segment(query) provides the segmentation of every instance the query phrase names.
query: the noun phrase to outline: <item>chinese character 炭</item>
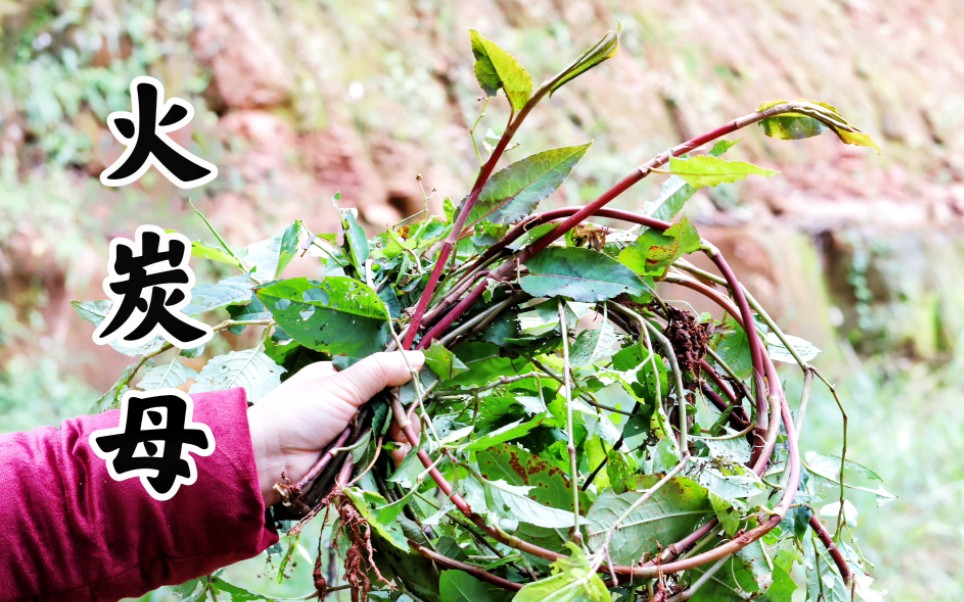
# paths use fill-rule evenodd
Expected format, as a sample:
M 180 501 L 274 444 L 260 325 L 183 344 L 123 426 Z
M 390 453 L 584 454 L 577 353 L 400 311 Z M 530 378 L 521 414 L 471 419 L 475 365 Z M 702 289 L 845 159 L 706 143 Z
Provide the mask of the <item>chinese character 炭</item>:
M 101 184 L 114 187 L 126 185 L 137 180 L 153 165 L 170 181 L 180 188 L 193 188 L 211 181 L 217 176 L 217 167 L 191 153 L 169 138 L 167 134 L 184 126 L 193 118 L 193 107 L 182 99 L 173 97 L 164 102 L 164 89 L 159 81 L 151 77 L 143 76 L 134 79 L 131 85 L 132 112 L 116 111 L 108 115 L 108 127 L 116 139 L 127 147 L 122 156 L 100 174 Z
M 197 468 L 192 453 L 205 457 L 213 453 L 215 444 L 212 432 L 206 424 L 193 422 L 193 402 L 188 395 L 176 389 L 142 393 L 129 391 L 122 400 L 119 427 L 94 431 L 88 440 L 96 455 L 107 461 L 108 472 L 117 482 L 138 476 L 149 495 L 163 502 L 173 497 L 181 485 L 191 485 L 197 480 Z
M 177 233 L 166 233 L 156 226 L 144 225 L 137 229 L 134 241 L 119 237 L 112 240 L 110 246 L 110 274 L 104 281 L 104 290 L 112 301 L 108 315 L 95 331 L 93 341 L 102 345 L 115 341 L 123 347 L 137 347 L 159 335 L 181 349 L 196 347 L 211 339 L 213 332 L 210 327 L 183 314 L 180 310 L 189 303 L 194 276 L 188 264 L 190 244 L 187 238 Z

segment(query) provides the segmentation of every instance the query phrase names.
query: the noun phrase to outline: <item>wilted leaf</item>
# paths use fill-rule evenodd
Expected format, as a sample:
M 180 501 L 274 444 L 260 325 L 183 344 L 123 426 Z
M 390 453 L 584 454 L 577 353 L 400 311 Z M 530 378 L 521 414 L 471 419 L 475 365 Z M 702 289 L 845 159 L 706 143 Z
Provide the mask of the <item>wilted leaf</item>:
M 638 274 L 662 279 L 671 264 L 684 254 L 693 252 L 699 249 L 702 243 L 699 234 L 685 215 L 679 222 L 667 228 L 664 232 L 651 228 L 645 229 L 636 240 L 620 252 L 619 261 Z

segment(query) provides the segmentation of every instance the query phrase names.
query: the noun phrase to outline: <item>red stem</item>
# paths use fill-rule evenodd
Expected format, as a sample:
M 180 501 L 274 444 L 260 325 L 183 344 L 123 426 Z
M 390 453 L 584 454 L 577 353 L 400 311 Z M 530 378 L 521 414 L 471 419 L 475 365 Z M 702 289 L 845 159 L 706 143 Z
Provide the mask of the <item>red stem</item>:
M 537 90 L 518 114 L 511 116 L 506 129 L 489 158 L 482 166 L 473 187 L 458 213 L 452 228 L 443 244 L 438 258 L 429 279 L 416 307 L 402 345 L 404 349 L 410 349 L 419 330 L 426 311 L 453 249 L 461 237 L 464 226 L 481 193 L 512 138 L 529 113 L 548 91 L 548 87 L 542 86 Z
M 426 548 L 411 540 L 408 540 L 409 545 L 425 557 L 445 567 L 463 571 L 489 583 L 508 590 L 517 591 L 522 589 L 522 584 L 506 580 L 485 570 L 478 567 L 455 560 Z
M 769 392 L 775 409 L 780 413 L 787 434 L 789 479 L 782 498 L 776 508 L 775 514 L 762 524 L 709 551 L 681 560 L 655 566 L 628 566 L 600 567 L 601 571 L 630 576 L 649 577 L 690 569 L 726 556 L 759 539 L 779 524 L 791 505 L 798 487 L 800 474 L 799 451 L 792 417 L 773 363 L 760 347 L 751 310 L 740 285 L 725 261 L 714 249 L 710 255 L 726 279 L 738 308 L 730 313 L 741 322 L 750 342 L 757 388 L 758 423 L 762 426 L 770 417 L 767 412 L 765 372 L 772 388 Z M 796 103 L 787 103 L 747 115 L 670 149 L 652 159 L 588 205 L 575 211 L 552 231 L 522 251 L 515 261 L 507 262 L 489 276 L 497 280 L 509 275 L 521 264 L 590 216 L 598 213 L 603 207 L 671 158 L 687 152 L 757 121 L 794 110 Z M 466 516 L 494 538 L 512 547 L 551 560 L 559 558 L 559 554 L 505 534 L 486 525 L 484 519 L 473 512 L 466 501 L 452 489 L 424 450 L 419 450 L 418 457 L 441 489 Z M 459 318 L 486 289 L 484 280 L 428 331 L 419 346 L 422 347 Z M 409 347 L 415 336 L 434 288 L 434 284 L 423 295 L 406 337 L 405 347 Z M 767 432 L 767 441 L 760 447 L 752 468 L 759 473 L 765 470 L 775 441 L 768 440 L 774 433 Z M 405 419 L 400 403 L 395 402 L 395 417 L 412 446 L 418 446 L 419 437 Z M 470 206 L 468 200 L 446 242 L 449 251 L 459 236 Z M 470 198 L 474 203 L 481 187 L 477 185 Z M 433 273 L 440 272 L 445 262 L 440 259 Z M 641 216 L 632 215 L 632 222 L 640 223 Z M 661 222 L 662 230 L 669 225 Z M 725 307 L 731 305 L 723 299 Z
M 849 585 L 853 577 L 853 572 L 844 558 L 842 553 L 833 540 L 831 535 L 815 513 L 811 513 L 809 521 L 810 525 L 833 559 L 845 583 Z

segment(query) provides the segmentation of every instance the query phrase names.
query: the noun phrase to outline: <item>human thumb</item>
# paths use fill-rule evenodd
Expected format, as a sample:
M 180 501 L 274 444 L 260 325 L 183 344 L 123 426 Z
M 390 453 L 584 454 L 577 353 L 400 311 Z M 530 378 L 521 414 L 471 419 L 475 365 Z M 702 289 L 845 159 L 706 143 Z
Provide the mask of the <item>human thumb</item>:
M 337 373 L 327 379 L 326 385 L 340 393 L 341 399 L 357 408 L 368 401 L 385 387 L 403 385 L 412 379 L 412 371 L 418 372 L 424 364 L 424 355 L 419 351 L 402 351 L 400 352 L 380 352 L 367 357 L 343 371 Z

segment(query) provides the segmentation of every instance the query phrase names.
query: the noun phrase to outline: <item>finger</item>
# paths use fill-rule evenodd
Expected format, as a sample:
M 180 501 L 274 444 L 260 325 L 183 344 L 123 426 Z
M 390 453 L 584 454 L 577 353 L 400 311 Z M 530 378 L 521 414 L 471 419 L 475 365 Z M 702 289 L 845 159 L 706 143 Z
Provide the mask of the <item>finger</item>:
M 341 390 L 343 400 L 357 407 L 366 402 L 386 387 L 402 385 L 412 379 L 412 370 L 419 371 L 424 363 L 423 353 L 416 351 L 405 351 L 403 352 L 385 352 L 377 353 L 364 359 L 345 370 L 335 374 L 326 380 L 326 385 Z
M 398 423 L 398 421 L 393 419 L 388 433 L 390 440 L 394 441 L 401 444 L 408 444 L 409 442 Z M 416 415 L 416 405 L 413 405 L 407 413 L 410 425 L 414 432 L 416 437 L 420 437 L 421 425 L 420 421 Z
M 404 443 L 398 443 L 396 448 L 390 451 L 390 456 L 396 468 L 400 467 L 408 454 L 412 449 L 411 445 Z
M 331 361 L 319 361 L 307 365 L 302 368 L 296 373 L 287 379 L 286 382 L 299 383 L 326 378 L 337 373 Z

